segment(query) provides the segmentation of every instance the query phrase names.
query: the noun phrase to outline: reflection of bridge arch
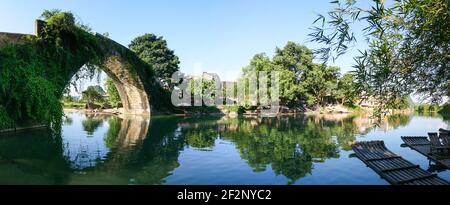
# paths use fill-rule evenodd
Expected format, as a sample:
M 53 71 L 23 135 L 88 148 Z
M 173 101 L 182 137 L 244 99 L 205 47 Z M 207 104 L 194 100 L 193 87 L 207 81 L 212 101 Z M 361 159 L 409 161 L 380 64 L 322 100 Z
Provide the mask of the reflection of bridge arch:
M 105 166 L 111 168 L 115 164 L 120 164 L 133 157 L 128 155 L 134 150 L 138 150 L 141 146 L 148 132 L 149 124 L 149 117 L 140 115 L 122 115 L 118 117 L 112 117 L 108 115 L 100 114 L 86 114 L 86 118 L 82 122 L 83 131 L 86 131 L 87 139 L 91 138 L 90 142 L 79 140 L 68 139 L 63 142 L 64 146 L 64 154 L 73 169 L 80 170 L 95 168 Z M 103 135 L 99 135 L 95 138 L 92 138 L 95 132 L 102 127 L 107 127 L 107 132 Z M 99 141 L 105 144 L 99 146 Z M 98 163 L 100 159 L 102 163 Z
M 136 146 L 140 144 L 144 140 L 147 135 L 150 123 L 150 119 L 148 117 L 138 116 L 120 116 L 122 117 L 121 128 L 119 132 L 118 138 L 117 141 L 117 148 L 120 149 L 126 149 L 132 146 Z
M 90 41 L 82 41 L 88 45 L 79 45 L 79 42 L 70 42 L 77 39 L 76 35 L 71 36 L 69 30 L 66 35 L 60 36 L 69 42 L 64 48 L 70 51 L 75 56 L 83 52 L 84 47 L 94 49 L 102 56 L 102 62 L 96 63 L 113 81 L 119 93 L 124 109 L 125 113 L 134 114 L 150 114 L 150 97 L 151 91 L 155 92 L 155 86 L 158 86 L 154 79 L 153 70 L 136 56 L 134 52 L 110 39 L 98 34 L 91 34 L 78 28 L 77 32 L 81 32 L 81 35 L 88 36 L 94 40 Z M 41 36 L 47 25 L 44 21 L 36 20 L 36 35 L 32 35 L 8 33 L 0 33 L 0 48 L 10 45 L 14 45 L 30 43 L 30 39 L 35 39 Z M 64 70 L 58 73 L 62 78 L 57 82 L 52 82 L 56 84 L 61 95 L 65 87 L 70 81 L 73 75 L 79 71 L 83 65 L 93 63 L 89 56 L 78 59 L 69 65 L 69 70 Z M 56 59 L 48 59 L 48 61 L 57 61 L 58 65 L 67 66 L 66 58 Z
M 125 184 L 129 183 L 148 184 L 162 184 L 164 180 L 175 168 L 179 166 L 178 161 L 179 152 L 183 147 L 184 143 L 183 139 L 176 136 L 177 124 L 177 120 L 170 118 L 156 119 L 157 123 L 151 128 L 150 118 L 139 115 L 122 115 L 117 118 L 117 125 L 111 127 L 112 121 L 108 121 L 109 126 L 108 130 L 114 130 L 115 127 L 119 129 L 111 134 L 117 134 L 117 138 L 114 138 L 114 145 L 110 148 L 108 153 L 102 157 L 106 159 L 100 163 L 96 163 L 77 170 L 83 175 L 76 174 L 71 176 L 73 182 L 84 182 L 91 184 L 93 180 L 98 184 Z M 95 160 L 95 155 L 90 158 Z

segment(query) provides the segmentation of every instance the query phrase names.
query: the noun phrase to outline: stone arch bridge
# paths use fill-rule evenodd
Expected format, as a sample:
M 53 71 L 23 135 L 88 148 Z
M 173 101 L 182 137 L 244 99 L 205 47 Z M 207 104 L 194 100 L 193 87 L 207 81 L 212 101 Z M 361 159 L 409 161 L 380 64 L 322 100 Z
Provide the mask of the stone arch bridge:
M 95 45 L 97 50 L 102 53 L 101 69 L 112 79 L 118 91 L 124 108 L 125 114 L 137 114 L 150 115 L 151 111 L 168 111 L 158 105 L 164 104 L 169 107 L 168 102 L 161 102 L 162 99 L 151 99 L 154 98 L 161 98 L 154 94 L 158 91 L 160 96 L 163 89 L 159 85 L 154 78 L 153 71 L 149 65 L 141 61 L 134 52 L 114 41 L 104 36 L 97 33 L 93 34 L 83 30 L 83 35 L 90 35 L 96 42 L 100 42 Z M 36 19 L 35 28 L 35 35 L 20 34 L 12 33 L 4 33 L 0 32 L 0 49 L 9 45 L 16 45 L 25 44 L 31 40 L 40 37 L 47 23 Z M 65 86 L 69 83 L 71 79 L 81 68 L 92 60 L 88 56 L 78 60 L 68 69 L 61 74 L 63 79 L 58 84 L 62 97 L 62 92 Z M 65 62 L 60 62 L 63 66 Z

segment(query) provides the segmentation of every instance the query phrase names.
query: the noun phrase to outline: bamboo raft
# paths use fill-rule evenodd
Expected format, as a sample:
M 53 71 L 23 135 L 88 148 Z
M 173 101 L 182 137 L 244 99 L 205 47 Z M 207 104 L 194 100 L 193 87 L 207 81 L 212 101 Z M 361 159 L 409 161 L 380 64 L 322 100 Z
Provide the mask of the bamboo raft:
M 368 141 L 366 142 L 358 142 L 352 145 L 352 148 L 359 159 L 360 159 L 369 167 L 379 174 L 380 176 L 391 184 L 396 185 L 449 185 L 449 183 L 435 174 L 433 174 L 420 168 L 419 165 L 415 165 L 392 152 L 386 148 L 383 141 Z
M 431 144 L 427 137 L 423 136 L 402 136 L 401 138 L 405 144 L 406 145 L 412 149 L 420 153 L 425 156 L 431 160 L 448 169 L 450 169 L 450 155 L 436 155 L 431 153 Z

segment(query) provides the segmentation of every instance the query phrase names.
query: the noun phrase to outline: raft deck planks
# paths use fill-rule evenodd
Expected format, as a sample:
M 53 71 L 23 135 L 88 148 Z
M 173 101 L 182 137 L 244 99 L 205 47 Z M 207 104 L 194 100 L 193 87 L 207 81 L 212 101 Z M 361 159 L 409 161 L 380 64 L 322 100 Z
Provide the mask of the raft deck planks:
M 435 155 L 431 153 L 431 144 L 427 137 L 423 136 L 402 136 L 401 138 L 407 146 L 414 150 L 415 150 L 425 156 L 448 169 L 450 169 L 450 155 Z
M 358 157 L 369 167 L 379 174 L 383 178 L 390 183 L 394 185 L 448 185 L 449 183 L 436 175 L 422 169 L 417 165 L 415 165 L 392 152 L 386 148 L 383 141 L 368 141 L 366 142 L 358 142 L 352 145 L 352 148 Z

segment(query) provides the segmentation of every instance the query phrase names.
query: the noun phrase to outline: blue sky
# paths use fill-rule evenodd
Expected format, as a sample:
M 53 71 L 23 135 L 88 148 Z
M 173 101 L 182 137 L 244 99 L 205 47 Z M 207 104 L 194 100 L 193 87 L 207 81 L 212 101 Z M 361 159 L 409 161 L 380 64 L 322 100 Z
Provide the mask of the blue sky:
M 238 74 L 241 68 L 247 64 L 254 54 L 264 52 L 272 56 L 275 48 L 284 46 L 287 41 L 294 41 L 314 48 L 317 46 L 307 41 L 310 26 L 319 13 L 325 13 L 332 8 L 328 0 L 305 1 L 295 0 L 191 0 L 187 1 L 175 0 L 153 0 L 149 1 L 133 0 L 124 1 L 110 0 L 0 0 L 0 32 L 34 33 L 34 19 L 40 16 L 44 9 L 60 9 L 64 11 L 71 11 L 86 24 L 99 33 L 109 32 L 110 38 L 126 46 L 134 38 L 145 33 L 152 33 L 163 36 L 168 42 L 169 47 L 179 56 L 181 62 L 180 66 L 182 71 L 191 74 L 199 70 L 218 73 L 223 80 L 233 80 Z M 333 64 L 341 67 L 342 73 L 351 70 L 352 58 L 356 50 L 339 59 Z

